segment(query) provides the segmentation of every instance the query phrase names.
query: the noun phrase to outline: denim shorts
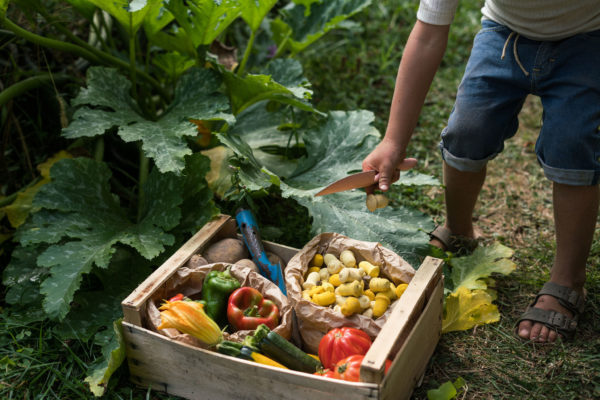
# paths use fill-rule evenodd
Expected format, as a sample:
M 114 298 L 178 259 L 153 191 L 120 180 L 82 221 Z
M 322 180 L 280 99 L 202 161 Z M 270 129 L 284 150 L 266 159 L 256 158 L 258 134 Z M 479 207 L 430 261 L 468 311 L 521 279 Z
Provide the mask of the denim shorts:
M 457 97 L 446 127 L 441 134 L 440 150 L 447 164 L 459 170 L 475 172 L 479 171 L 504 149 L 504 141 L 514 136 L 518 128 L 518 115 L 529 93 L 540 97 L 543 108 L 542 127 L 535 145 L 536 154 L 547 178 L 555 182 L 571 185 L 596 185 L 600 178 L 600 30 L 579 34 L 559 41 L 537 41 L 518 35 L 506 27 L 489 20 L 483 20 L 481 30 L 476 36 L 464 76 L 458 89 Z

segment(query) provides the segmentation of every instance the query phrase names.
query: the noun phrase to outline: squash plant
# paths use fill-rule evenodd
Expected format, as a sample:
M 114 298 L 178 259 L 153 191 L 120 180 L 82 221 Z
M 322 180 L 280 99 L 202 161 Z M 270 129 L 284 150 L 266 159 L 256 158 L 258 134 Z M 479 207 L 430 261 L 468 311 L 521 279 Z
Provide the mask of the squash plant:
M 99 363 L 87 378 L 93 393 L 101 396 L 112 373 L 124 358 L 119 328 L 120 301 L 187 238 L 219 212 L 215 198 L 234 199 L 241 194 L 266 195 L 274 190 L 305 207 L 313 219 L 311 233 L 331 230 L 363 240 L 380 241 L 413 260 L 425 249 L 431 221 L 419 212 L 400 208 L 368 213 L 361 193 L 343 193 L 316 199 L 312 197 L 321 186 L 356 169 L 381 136 L 371 125 L 374 115 L 366 110 L 321 112 L 312 105 L 310 84 L 302 75 L 302 66 L 292 57 L 371 3 L 367 0 L 309 0 L 290 2 L 243 0 L 67 0 L 74 11 L 90 28 L 88 40 L 77 35 L 52 11 L 65 4 L 40 0 L 0 0 L 0 26 L 17 37 L 47 50 L 71 54 L 81 59 L 86 81 L 65 111 L 70 120 L 60 135 L 72 141 L 67 154 L 49 159 L 47 180 L 25 191 L 3 210 L 9 216 L 17 209 L 30 213 L 14 224 L 17 244 L 4 271 L 5 299 L 15 313 L 24 308 L 41 310 L 28 317 L 55 321 L 55 330 L 65 339 L 92 340 L 103 347 Z M 38 80 L 16 82 L 0 93 L 0 106 L 53 76 L 38 70 Z M 22 27 L 11 15 L 28 16 L 32 27 L 41 20 L 53 29 L 48 33 Z M 415 174 L 403 179 L 403 184 L 436 184 L 431 178 Z M 219 189 L 215 182 L 228 181 L 232 165 L 238 185 Z M 205 178 L 209 171 L 227 171 L 208 183 Z M 241 49 L 239 62 L 227 41 Z M 220 151 L 224 158 L 213 157 Z

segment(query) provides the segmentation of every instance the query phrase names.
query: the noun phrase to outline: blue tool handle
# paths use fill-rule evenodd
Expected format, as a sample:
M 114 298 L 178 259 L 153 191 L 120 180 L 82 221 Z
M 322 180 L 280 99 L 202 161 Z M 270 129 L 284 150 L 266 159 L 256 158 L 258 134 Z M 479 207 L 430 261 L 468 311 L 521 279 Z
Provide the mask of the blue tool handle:
M 246 209 L 239 209 L 236 214 L 236 220 L 244 241 L 248 249 L 253 260 L 257 265 L 262 276 L 275 283 L 286 296 L 287 294 L 281 266 L 279 263 L 273 265 L 269 260 L 263 246 L 256 221 L 251 211 Z

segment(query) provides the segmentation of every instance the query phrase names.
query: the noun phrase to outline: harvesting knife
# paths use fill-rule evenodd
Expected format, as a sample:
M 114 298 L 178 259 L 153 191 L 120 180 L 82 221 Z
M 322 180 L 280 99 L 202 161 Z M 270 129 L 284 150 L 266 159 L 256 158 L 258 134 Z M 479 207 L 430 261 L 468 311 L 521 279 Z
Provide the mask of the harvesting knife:
M 339 192 L 359 188 L 363 188 L 371 185 L 375 183 L 374 179 L 377 172 L 372 170 L 370 171 L 365 171 L 353 174 L 336 181 L 330 184 L 320 191 L 314 195 L 316 196 L 320 196 Z

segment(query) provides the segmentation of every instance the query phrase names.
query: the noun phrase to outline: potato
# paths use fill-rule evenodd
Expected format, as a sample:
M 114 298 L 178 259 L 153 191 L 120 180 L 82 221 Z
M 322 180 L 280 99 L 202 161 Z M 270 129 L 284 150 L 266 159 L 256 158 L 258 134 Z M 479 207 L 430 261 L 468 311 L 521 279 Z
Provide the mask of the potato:
M 239 260 L 248 258 L 249 253 L 243 241 L 239 239 L 231 238 L 225 238 L 209 246 L 207 250 L 204 251 L 203 256 L 210 263 L 215 263 L 219 262 L 232 264 Z
M 256 264 L 250 259 L 243 259 L 236 261 L 235 264 L 248 268 L 260 274 L 260 272 Z
M 208 261 L 203 257 L 199 254 L 195 254 L 186 262 L 186 267 L 191 268 L 192 268 L 208 264 Z

